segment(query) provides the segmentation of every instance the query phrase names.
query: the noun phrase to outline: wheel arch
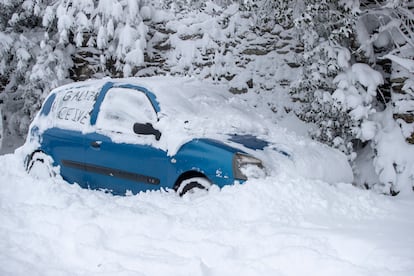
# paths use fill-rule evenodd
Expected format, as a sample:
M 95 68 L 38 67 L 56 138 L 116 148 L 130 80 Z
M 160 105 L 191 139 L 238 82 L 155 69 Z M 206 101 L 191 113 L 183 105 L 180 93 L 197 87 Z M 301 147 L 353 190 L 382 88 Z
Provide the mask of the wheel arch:
M 188 179 L 195 177 L 200 177 L 205 178 L 211 182 L 211 181 L 206 175 L 199 171 L 194 170 L 190 170 L 183 173 L 178 177 L 173 186 L 173 189 L 176 190 L 177 190 L 181 182 Z
M 35 150 L 30 153 L 26 155 L 24 162 L 24 166 L 27 172 L 27 170 L 31 168 L 28 168 L 28 167 L 30 162 L 35 154 L 37 153 L 41 153 L 46 154 L 43 150 L 39 149 L 37 149 Z

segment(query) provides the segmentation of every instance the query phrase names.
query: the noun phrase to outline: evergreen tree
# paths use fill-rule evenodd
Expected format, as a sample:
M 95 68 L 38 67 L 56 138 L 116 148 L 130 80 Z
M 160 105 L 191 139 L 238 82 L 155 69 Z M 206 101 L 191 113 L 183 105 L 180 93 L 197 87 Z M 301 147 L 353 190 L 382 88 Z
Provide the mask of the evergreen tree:
M 40 66 L 38 57 L 45 57 L 51 55 L 46 51 L 51 49 L 41 49 L 41 43 L 44 33 L 44 29 L 41 24 L 43 15 L 47 1 L 27 1 L 2 1 L 0 4 L 0 34 L 2 37 L 2 49 L 0 53 L 1 64 L 0 65 L 0 99 L 3 104 L 2 112 L 3 112 L 4 127 L 3 132 L 6 136 L 17 136 L 24 137 L 27 132 L 27 126 L 39 108 L 42 101 L 47 94 L 50 87 L 50 75 L 42 75 L 38 70 Z M 43 67 L 54 66 L 44 61 L 43 61 Z M 64 64 L 64 60 L 55 61 L 55 64 Z M 56 72 L 54 68 L 50 71 Z M 36 77 L 32 74 L 38 74 Z
M 381 89 L 377 100 L 384 105 L 379 111 L 385 110 L 376 118 L 378 129 L 370 145 L 373 151 L 373 163 L 375 171 L 378 175 L 378 182 L 365 182 L 366 186 L 374 188 L 386 193 L 396 194 L 402 191 L 411 191 L 414 186 L 414 164 L 410 161 L 411 157 L 406 155 L 403 149 L 395 150 L 389 150 L 402 145 L 407 148 L 413 148 L 414 140 L 414 67 L 414 11 L 414 2 L 405 0 L 390 1 L 392 0 L 376 1 L 365 0 L 361 2 L 361 15 L 357 24 L 358 40 L 362 56 L 369 60 L 383 75 L 385 79 L 385 84 Z M 361 170 L 360 174 L 365 173 Z
M 303 45 L 304 51 L 301 58 L 302 74 L 299 80 L 292 85 L 291 93 L 295 100 L 300 103 L 301 109 L 298 115 L 305 121 L 314 123 L 317 127 L 312 134 L 316 139 L 340 149 L 352 158 L 354 157 L 352 143 L 355 128 L 359 123 L 351 118 L 347 108 L 331 96 L 337 88 L 334 79 L 348 64 L 350 53 L 348 49 L 353 31 L 352 27 L 355 19 L 354 10 L 337 1 L 323 0 L 324 1 L 305 0 L 296 12 L 298 16 L 295 20 L 295 25 L 299 39 Z

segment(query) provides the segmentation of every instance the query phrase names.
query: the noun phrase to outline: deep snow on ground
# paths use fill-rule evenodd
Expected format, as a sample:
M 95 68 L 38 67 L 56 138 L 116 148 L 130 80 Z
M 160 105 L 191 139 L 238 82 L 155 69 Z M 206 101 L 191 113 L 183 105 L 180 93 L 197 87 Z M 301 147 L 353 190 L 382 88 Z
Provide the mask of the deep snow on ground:
M 135 196 L 117 197 L 97 191 L 86 190 L 57 179 L 35 179 L 24 172 L 21 158 L 18 154 L 0 155 L 0 275 L 243 275 L 414 275 L 414 202 L 412 198 L 392 198 L 356 188 L 349 184 L 330 185 L 324 182 L 288 177 L 282 171 L 266 178 L 249 181 L 243 185 L 230 186 L 220 190 L 214 187 L 206 194 L 189 196 L 182 198 L 171 192 L 161 191 L 142 193 Z

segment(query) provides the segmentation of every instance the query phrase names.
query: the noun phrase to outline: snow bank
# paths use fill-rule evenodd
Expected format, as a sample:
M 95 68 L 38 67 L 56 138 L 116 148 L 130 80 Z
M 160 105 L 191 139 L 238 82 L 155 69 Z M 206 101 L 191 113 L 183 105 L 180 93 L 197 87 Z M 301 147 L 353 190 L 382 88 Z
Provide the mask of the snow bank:
M 391 110 L 386 110 L 382 114 L 378 114 L 379 119 L 383 124 L 375 140 L 377 153 L 373 163 L 379 179 L 383 184 L 382 187 L 375 187 L 378 189 L 382 189 L 382 192 L 389 192 L 390 190 L 397 191 L 402 195 L 412 194 L 414 185 L 414 145 L 408 144 L 406 142 L 401 129 L 392 117 Z
M 288 176 L 282 173 L 260 180 L 248 181 L 245 185 L 229 186 L 220 191 L 214 186 L 207 195 L 180 198 L 176 194 L 164 191 L 150 192 L 128 197 L 117 197 L 101 192 L 82 189 L 76 185 L 70 185 L 59 179 L 33 179 L 23 171 L 22 156 L 18 154 L 0 156 L 0 275 L 212 275 L 337 275 L 412 275 L 414 268 L 414 239 L 411 231 L 414 226 L 414 201 L 395 200 L 343 184 L 331 186 L 323 182 Z

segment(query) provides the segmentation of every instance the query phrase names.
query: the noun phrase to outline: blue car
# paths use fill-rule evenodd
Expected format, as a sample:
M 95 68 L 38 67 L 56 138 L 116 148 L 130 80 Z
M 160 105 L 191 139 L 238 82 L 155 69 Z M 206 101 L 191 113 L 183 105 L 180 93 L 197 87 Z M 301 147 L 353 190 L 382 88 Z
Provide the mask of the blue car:
M 176 110 L 167 101 L 164 106 L 171 106 L 165 110 L 156 93 L 149 87 L 125 80 L 108 79 L 82 82 L 60 87 L 50 93 L 32 124 L 28 136 L 28 142 L 31 146 L 31 150 L 26 159 L 26 169 L 31 172 L 45 168 L 49 174 L 59 173 L 68 183 L 76 183 L 85 188 L 103 190 L 117 195 L 134 194 L 143 191 L 161 189 L 173 189 L 180 195 L 199 189 L 207 189 L 213 184 L 220 187 L 244 182 L 247 178 L 246 171 L 250 170 L 263 171 L 263 165 L 261 160 L 246 152 L 245 149 L 263 149 L 268 143 L 251 135 L 245 134 L 239 135 L 226 133 L 227 142 L 206 137 L 195 137 L 189 133 L 198 133 L 189 131 L 191 118 L 174 121 L 174 114 L 167 114 Z M 178 99 L 187 101 L 191 107 L 191 99 Z

